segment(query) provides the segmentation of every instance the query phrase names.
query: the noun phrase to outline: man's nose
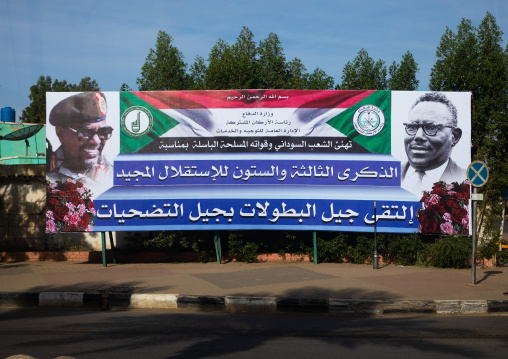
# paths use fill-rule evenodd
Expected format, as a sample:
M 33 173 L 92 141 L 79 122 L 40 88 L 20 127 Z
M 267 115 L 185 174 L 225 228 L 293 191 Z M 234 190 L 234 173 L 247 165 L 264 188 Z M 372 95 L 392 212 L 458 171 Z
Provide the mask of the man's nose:
M 424 131 L 423 126 L 419 126 L 421 127 L 418 127 L 416 134 L 414 135 L 414 139 L 422 140 L 426 140 L 427 138 L 427 137 Z
M 94 133 L 94 135 L 90 138 L 89 142 L 95 143 L 96 144 L 100 144 L 101 142 L 100 138 L 99 137 L 98 133 Z

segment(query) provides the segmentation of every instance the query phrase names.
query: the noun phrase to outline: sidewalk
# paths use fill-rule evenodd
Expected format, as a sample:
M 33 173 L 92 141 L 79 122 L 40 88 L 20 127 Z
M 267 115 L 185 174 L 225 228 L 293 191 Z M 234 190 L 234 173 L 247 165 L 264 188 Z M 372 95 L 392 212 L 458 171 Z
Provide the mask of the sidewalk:
M 0 306 L 33 305 L 102 307 L 107 309 L 120 308 L 180 308 L 215 309 L 232 311 L 243 310 L 279 311 L 284 310 L 312 310 L 351 313 L 423 312 L 428 313 L 463 313 L 508 312 L 508 272 L 508 267 L 476 269 L 476 285 L 472 285 L 471 270 L 438 269 L 389 265 L 374 271 L 371 265 L 363 265 L 328 263 L 321 264 L 268 262 L 248 264 L 233 262 L 223 264 L 207 263 L 108 264 L 107 268 L 99 264 L 72 262 L 0 262 Z

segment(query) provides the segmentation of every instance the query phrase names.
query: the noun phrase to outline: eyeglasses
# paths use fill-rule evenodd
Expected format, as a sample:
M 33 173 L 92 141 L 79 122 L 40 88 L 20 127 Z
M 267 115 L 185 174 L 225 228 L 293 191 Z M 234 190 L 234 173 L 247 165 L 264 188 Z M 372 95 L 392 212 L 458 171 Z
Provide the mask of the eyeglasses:
M 406 133 L 411 136 L 413 136 L 417 134 L 419 127 L 423 128 L 424 133 L 428 136 L 435 136 L 439 130 L 443 127 L 453 128 L 456 127 L 452 125 L 448 125 L 432 123 L 419 124 L 413 123 L 402 123 L 405 127 Z
M 67 126 L 67 128 L 73 132 L 76 133 L 79 141 L 87 141 L 94 137 L 96 134 L 102 142 L 109 139 L 112 136 L 113 128 L 108 126 L 100 128 L 96 131 L 88 128 L 84 128 L 77 130 Z

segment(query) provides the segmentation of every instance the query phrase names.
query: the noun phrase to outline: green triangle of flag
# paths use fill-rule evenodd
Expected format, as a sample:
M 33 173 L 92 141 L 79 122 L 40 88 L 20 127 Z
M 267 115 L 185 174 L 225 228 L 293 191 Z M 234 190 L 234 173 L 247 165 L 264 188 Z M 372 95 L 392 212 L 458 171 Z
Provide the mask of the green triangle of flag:
M 152 105 L 141 99 L 133 93 L 129 92 L 120 92 L 120 99 L 121 124 L 120 135 L 120 153 L 136 153 L 144 147 L 154 141 L 158 140 L 160 136 L 176 126 L 180 123 Z M 124 114 L 128 113 L 131 108 L 138 107 L 151 113 L 152 121 L 146 133 L 140 136 L 135 134 L 128 130 L 125 124 Z
M 391 91 L 377 91 L 328 121 L 328 124 L 345 135 L 351 140 L 362 146 L 371 153 L 391 153 Z M 377 134 L 371 134 L 377 130 L 370 131 L 369 124 L 364 116 L 367 116 L 368 109 L 368 105 L 374 106 L 381 110 L 380 114 L 375 111 L 371 112 L 375 116 L 372 116 L 373 123 L 378 126 L 382 126 L 382 128 Z M 379 127 L 374 128 L 379 129 Z

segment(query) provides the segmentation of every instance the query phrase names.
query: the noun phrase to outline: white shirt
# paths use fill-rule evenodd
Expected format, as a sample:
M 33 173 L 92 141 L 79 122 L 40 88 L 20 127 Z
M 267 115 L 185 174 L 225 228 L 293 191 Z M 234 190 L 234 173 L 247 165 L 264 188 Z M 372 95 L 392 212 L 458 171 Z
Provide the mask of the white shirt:
M 438 182 L 443 174 L 449 162 L 449 160 L 440 166 L 434 169 L 426 171 L 422 178 L 421 185 L 419 182 L 419 172 L 409 165 L 408 169 L 406 173 L 405 178 L 401 187 L 417 195 L 421 195 L 423 191 L 431 191 L 434 183 Z

